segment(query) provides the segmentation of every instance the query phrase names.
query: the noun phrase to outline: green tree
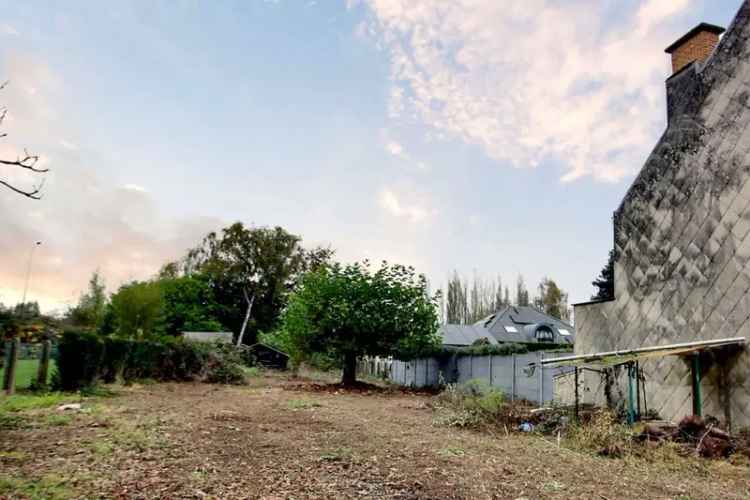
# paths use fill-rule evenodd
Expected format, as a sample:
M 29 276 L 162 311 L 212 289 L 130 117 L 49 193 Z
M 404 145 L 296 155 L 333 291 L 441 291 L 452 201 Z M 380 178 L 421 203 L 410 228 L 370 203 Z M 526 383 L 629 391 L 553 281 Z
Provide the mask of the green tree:
M 525 282 L 523 276 L 519 274 L 517 281 L 516 288 L 515 306 L 529 306 L 529 293 L 526 287 Z
M 569 319 L 569 312 L 567 302 L 567 295 L 553 280 L 544 277 L 539 286 L 539 294 L 535 299 L 535 305 L 548 315 L 565 320 Z
M 398 357 L 409 357 L 439 346 L 437 306 L 437 296 L 429 297 L 425 276 L 415 274 L 414 268 L 384 263 L 377 271 L 371 272 L 367 261 L 345 266 L 338 264 L 322 267 L 305 275 L 297 291 L 292 295 L 283 315 L 283 328 L 294 356 L 304 359 L 317 353 L 334 357 L 342 362 L 342 384 L 349 385 L 356 383 L 356 357 L 364 355 L 392 355 Z
M 115 333 L 119 336 L 136 339 L 155 338 L 164 334 L 164 297 L 162 288 L 159 282 L 140 282 L 136 281 L 122 286 L 111 298 L 111 306 L 115 329 Z
M 95 271 L 89 281 L 88 290 L 80 296 L 79 303 L 68 312 L 68 320 L 75 326 L 87 329 L 97 329 L 101 324 L 105 314 L 107 304 L 106 287 L 100 275 L 99 271 Z
M 220 234 L 210 233 L 197 248 L 190 251 L 182 263 L 185 274 L 199 272 L 205 274 L 218 304 L 215 316 L 222 324 L 238 334 L 238 342 L 255 343 L 257 331 L 272 331 L 276 325 L 281 311 L 285 305 L 289 294 L 305 272 L 329 261 L 333 252 L 326 248 L 304 249 L 300 237 L 289 233 L 280 227 L 269 228 L 265 227 L 249 228 L 238 222 L 222 230 Z
M 176 336 L 185 331 L 221 331 L 223 327 L 216 317 L 217 304 L 210 286 L 208 277 L 202 274 L 159 279 L 158 282 L 162 290 L 164 299 L 164 330 L 166 334 Z
M 607 263 L 601 271 L 599 275 L 592 283 L 592 284 L 596 289 L 595 295 L 592 295 L 592 300 L 614 300 L 614 250 L 610 250 Z

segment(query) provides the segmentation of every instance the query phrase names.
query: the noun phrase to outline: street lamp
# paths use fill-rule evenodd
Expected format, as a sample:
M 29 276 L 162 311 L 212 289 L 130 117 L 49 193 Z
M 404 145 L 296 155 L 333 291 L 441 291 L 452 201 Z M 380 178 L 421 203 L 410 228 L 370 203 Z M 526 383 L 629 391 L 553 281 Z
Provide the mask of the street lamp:
M 26 276 L 24 289 L 22 303 L 24 308 L 25 307 L 28 288 L 30 277 L 33 257 L 35 249 L 43 243 L 40 241 L 36 241 L 32 247 L 30 252 L 29 257 Z

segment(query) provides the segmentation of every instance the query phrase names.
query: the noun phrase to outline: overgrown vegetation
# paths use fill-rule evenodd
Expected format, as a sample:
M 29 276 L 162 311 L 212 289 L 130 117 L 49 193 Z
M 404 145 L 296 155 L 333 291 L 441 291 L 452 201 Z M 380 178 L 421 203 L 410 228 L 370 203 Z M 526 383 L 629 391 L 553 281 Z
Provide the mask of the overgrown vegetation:
M 436 397 L 433 405 L 436 411 L 435 422 L 440 425 L 460 427 L 480 427 L 500 422 L 507 408 L 504 393 L 481 380 L 476 379 L 462 384 L 448 384 L 443 392 Z
M 99 336 L 93 333 L 68 331 L 60 339 L 56 375 L 54 383 L 58 389 L 69 391 L 96 385 L 99 381 L 110 382 L 117 380 L 130 381 L 144 379 L 152 379 L 160 381 L 177 381 L 200 380 L 212 383 L 241 383 L 244 379 L 241 354 L 232 346 L 184 341 L 178 338 L 165 337 L 158 341 L 132 340 Z

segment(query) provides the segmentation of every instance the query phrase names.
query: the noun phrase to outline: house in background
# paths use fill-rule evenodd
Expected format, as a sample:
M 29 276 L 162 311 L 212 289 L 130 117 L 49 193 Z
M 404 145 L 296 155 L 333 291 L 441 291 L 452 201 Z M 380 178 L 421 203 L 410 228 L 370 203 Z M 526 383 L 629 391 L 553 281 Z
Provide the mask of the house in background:
M 528 306 L 507 306 L 499 311 L 471 325 L 442 325 L 439 332 L 443 340 L 443 345 L 447 347 L 461 347 L 473 345 L 477 343 L 487 343 L 493 345 L 505 343 L 535 344 L 544 343 L 559 345 L 573 345 L 575 338 L 575 328 L 566 322 L 546 314 L 534 307 Z
M 674 73 L 666 80 L 668 126 L 614 215 L 614 301 L 575 304 L 577 336 L 573 358 L 557 362 L 580 366 L 596 364 L 610 367 L 605 378 L 587 372 L 585 392 L 601 396 L 601 403 L 633 405 L 634 400 L 666 419 L 676 420 L 687 414 L 709 414 L 722 419 L 727 426 L 735 428 L 750 426 L 750 355 L 744 347 L 750 331 L 750 1 L 744 0 L 730 28 L 720 40 L 721 28 L 703 23 L 670 46 Z

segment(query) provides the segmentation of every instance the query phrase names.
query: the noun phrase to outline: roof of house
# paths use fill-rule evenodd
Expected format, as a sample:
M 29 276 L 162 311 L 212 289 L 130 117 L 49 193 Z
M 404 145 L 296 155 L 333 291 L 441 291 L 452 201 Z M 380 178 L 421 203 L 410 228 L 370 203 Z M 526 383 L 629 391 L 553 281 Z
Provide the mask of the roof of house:
M 566 322 L 542 312 L 534 307 L 528 306 L 508 306 L 485 318 L 471 325 L 445 325 L 441 327 L 440 332 L 443 337 L 443 344 L 454 346 L 468 346 L 480 339 L 486 339 L 490 344 L 509 343 L 533 343 L 548 342 L 558 344 L 573 344 L 575 337 L 575 328 Z
M 233 339 L 233 335 L 232 332 L 193 332 L 183 331 L 182 334 L 185 339 L 188 340 L 200 342 L 208 342 L 217 341 L 223 343 L 231 343 Z

